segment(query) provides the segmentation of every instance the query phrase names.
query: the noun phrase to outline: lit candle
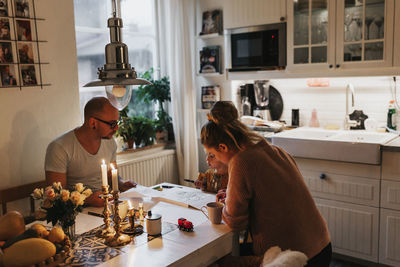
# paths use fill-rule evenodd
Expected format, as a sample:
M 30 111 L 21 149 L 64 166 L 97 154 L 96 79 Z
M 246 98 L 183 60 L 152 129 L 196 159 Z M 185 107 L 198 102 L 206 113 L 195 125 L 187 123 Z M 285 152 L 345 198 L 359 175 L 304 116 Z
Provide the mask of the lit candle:
M 112 177 L 112 188 L 114 192 L 118 191 L 118 179 L 117 168 L 116 170 L 113 164 L 110 164 L 112 171 L 111 169 Z
M 107 186 L 108 185 L 107 174 L 107 166 L 103 158 L 101 166 L 102 180 L 102 184 L 103 186 Z

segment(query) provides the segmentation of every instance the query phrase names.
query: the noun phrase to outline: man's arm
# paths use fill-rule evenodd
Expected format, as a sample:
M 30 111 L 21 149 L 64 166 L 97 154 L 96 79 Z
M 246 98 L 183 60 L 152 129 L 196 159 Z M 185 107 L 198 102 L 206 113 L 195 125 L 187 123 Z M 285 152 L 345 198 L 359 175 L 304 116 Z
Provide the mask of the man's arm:
M 49 185 L 53 185 L 54 182 L 61 182 L 62 187 L 65 188 L 66 188 L 66 173 L 61 173 L 49 171 L 47 171 L 45 172 L 46 180 L 46 184 Z

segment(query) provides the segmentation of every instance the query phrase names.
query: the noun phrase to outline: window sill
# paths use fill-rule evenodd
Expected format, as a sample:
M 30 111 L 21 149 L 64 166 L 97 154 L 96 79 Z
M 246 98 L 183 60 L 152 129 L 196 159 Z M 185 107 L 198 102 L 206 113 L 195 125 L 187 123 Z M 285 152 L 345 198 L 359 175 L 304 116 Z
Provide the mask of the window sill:
M 117 164 L 120 165 L 125 163 L 125 162 L 133 160 L 133 159 L 145 157 L 151 155 L 163 153 L 167 152 L 170 153 L 171 151 L 175 151 L 175 143 L 167 143 L 165 144 L 157 144 L 140 148 L 134 149 L 130 149 L 120 152 L 117 153 Z

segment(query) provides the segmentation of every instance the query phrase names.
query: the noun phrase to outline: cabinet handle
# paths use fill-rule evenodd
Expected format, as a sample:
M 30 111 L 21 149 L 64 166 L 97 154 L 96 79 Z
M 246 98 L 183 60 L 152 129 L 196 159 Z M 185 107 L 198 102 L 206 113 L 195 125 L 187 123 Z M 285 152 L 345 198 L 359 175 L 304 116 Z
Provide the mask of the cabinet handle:
M 321 173 L 319 177 L 321 178 L 319 179 L 325 179 L 326 178 L 326 174 L 322 173 Z
M 331 64 L 330 63 L 329 68 L 333 68 L 333 65 Z
M 336 68 L 340 68 L 340 64 L 338 64 L 337 63 Z
M 287 19 L 286 18 L 282 16 L 281 18 L 280 16 L 280 21 L 283 22 Z

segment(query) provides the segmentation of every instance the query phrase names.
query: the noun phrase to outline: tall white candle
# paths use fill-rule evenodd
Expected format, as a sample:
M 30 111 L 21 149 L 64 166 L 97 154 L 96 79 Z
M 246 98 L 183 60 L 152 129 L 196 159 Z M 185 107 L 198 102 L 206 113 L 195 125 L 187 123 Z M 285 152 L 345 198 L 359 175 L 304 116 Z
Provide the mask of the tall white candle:
M 108 185 L 107 174 L 107 166 L 103 158 L 101 166 L 102 181 L 102 185 L 104 186 L 107 186 Z
M 112 177 L 112 187 L 113 191 L 118 191 L 118 177 L 117 168 L 116 170 L 113 164 L 110 164 L 112 171 L 111 169 Z

